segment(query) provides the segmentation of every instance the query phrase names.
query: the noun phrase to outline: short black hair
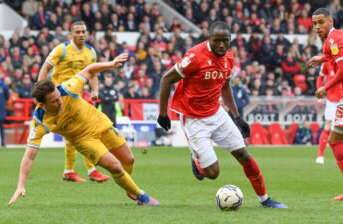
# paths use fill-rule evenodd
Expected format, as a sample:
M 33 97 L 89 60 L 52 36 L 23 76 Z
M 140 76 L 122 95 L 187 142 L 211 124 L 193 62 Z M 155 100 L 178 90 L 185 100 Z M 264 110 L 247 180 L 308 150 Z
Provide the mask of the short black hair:
M 212 23 L 209 28 L 209 34 L 210 36 L 213 35 L 214 31 L 217 30 L 225 30 L 229 32 L 230 30 L 230 28 L 225 22 L 221 21 L 217 21 L 213 23 Z
M 51 93 L 55 90 L 55 86 L 53 82 L 49 80 L 41 80 L 34 84 L 31 94 L 37 101 L 41 103 L 45 103 L 45 99 L 46 95 L 50 94 Z
M 81 25 L 85 25 L 86 27 L 87 29 L 87 27 L 86 23 L 82 20 L 77 20 L 73 21 L 70 28 L 72 29 L 70 30 L 72 30 L 74 26 Z
M 317 15 L 324 15 L 326 17 L 331 16 L 330 11 L 326 8 L 319 8 L 315 10 L 312 14 L 312 16 Z

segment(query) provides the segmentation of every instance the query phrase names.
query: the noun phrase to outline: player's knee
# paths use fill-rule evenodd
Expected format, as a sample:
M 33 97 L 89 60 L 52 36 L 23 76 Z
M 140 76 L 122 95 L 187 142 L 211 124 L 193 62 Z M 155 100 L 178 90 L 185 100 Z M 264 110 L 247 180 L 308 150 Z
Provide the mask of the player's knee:
M 236 150 L 232 152 L 232 155 L 241 163 L 243 163 L 247 161 L 251 158 L 251 156 L 245 148 L 241 148 L 243 149 Z
M 219 175 L 219 170 L 212 170 L 207 172 L 206 173 L 206 177 L 210 179 L 214 179 L 212 180 L 216 179 Z
M 209 167 L 204 169 L 205 173 L 205 176 L 210 179 L 215 179 L 219 176 L 219 172 L 220 173 L 218 164 L 215 164 Z
M 135 161 L 134 156 L 129 156 L 127 159 L 127 164 L 129 165 L 133 165 Z

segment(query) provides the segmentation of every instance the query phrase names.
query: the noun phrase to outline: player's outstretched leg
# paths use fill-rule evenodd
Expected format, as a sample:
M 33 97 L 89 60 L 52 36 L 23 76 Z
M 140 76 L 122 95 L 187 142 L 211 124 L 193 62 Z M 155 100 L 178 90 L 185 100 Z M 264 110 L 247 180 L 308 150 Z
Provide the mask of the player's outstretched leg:
M 110 151 L 120 162 L 126 172 L 130 175 L 132 175 L 133 171 L 134 163 L 134 158 L 133 154 L 130 149 L 126 143 L 124 143 L 124 144 Z M 135 201 L 137 201 L 137 197 L 127 192 L 127 196 L 131 199 Z
M 232 154 L 239 162 L 242 166 L 245 174 L 249 180 L 254 190 L 257 195 L 262 206 L 270 208 L 287 208 L 287 205 L 286 205 L 274 200 L 268 196 L 266 189 L 264 177 L 257 163 L 252 156 L 250 156 L 246 149 L 245 150 L 244 148 L 233 151 Z
M 136 196 L 138 205 L 144 205 L 155 206 L 159 205 L 159 201 L 150 196 L 138 187 L 137 185 L 131 177 L 123 168 L 119 160 L 118 161 L 112 153 L 108 152 L 106 154 L 101 157 L 98 163 L 98 164 L 106 169 L 111 173 L 113 178 L 117 184 L 130 194 Z

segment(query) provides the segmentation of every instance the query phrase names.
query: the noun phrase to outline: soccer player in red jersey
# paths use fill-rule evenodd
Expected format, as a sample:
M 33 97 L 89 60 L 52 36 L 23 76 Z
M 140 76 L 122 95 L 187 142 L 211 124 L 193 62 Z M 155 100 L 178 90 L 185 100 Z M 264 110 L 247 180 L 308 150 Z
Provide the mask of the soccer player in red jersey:
M 333 26 L 333 19 L 328 10 L 324 8 L 320 8 L 313 12 L 312 17 L 313 27 L 315 31 L 320 37 L 324 43 L 323 46 L 323 55 L 318 55 L 311 58 L 308 63 L 309 66 L 313 66 L 318 65 L 326 61 L 332 65 L 335 72 L 335 76 L 322 87 L 316 91 L 316 96 L 319 98 L 323 98 L 327 94 L 329 90 L 333 88 L 337 85 L 341 85 L 343 82 L 343 30 L 335 29 Z M 343 173 L 343 103 L 342 98 L 337 106 L 333 128 L 330 135 L 329 139 L 329 143 L 331 147 L 336 160 L 336 162 L 341 172 Z M 334 199 L 343 201 L 343 193 Z
M 189 146 L 192 156 L 192 169 L 194 174 L 197 179 L 201 180 L 205 178 L 212 179 L 216 179 L 219 174 L 219 164 L 216 154 L 212 145 L 212 141 L 216 143 L 224 149 L 232 154 L 242 166 L 245 174 L 249 180 L 263 206 L 273 208 L 287 208 L 287 206 L 270 198 L 267 193 L 263 174 L 254 158 L 246 151 L 243 136 L 249 137 L 249 126 L 239 115 L 232 94 L 229 82 L 234 59 L 233 54 L 229 49 L 230 43 L 230 36 L 229 27 L 223 22 L 219 21 L 212 24 L 209 29 L 209 40 L 201 43 L 188 50 L 181 61 L 168 70 L 161 80 L 160 97 L 160 111 L 158 119 L 158 123 L 166 130 L 170 129 L 171 123 L 167 113 L 168 109 L 168 101 L 172 85 L 178 81 L 178 85 L 172 99 L 171 109 L 180 113 L 182 126 L 188 140 Z M 228 114 L 220 105 L 219 101 L 220 97 L 233 115 L 233 120 Z
M 324 114 L 325 118 L 325 124 L 324 129 L 321 133 L 319 141 L 319 145 L 317 153 L 316 164 L 324 164 L 324 152 L 326 148 L 329 136 L 332 123 L 335 118 L 336 109 L 339 102 L 342 97 L 342 91 L 343 91 L 341 82 L 327 91 L 325 110 Z M 317 79 L 316 85 L 318 89 L 323 86 L 329 81 L 334 78 L 335 73 L 330 63 L 326 62 L 321 65 L 320 74 Z

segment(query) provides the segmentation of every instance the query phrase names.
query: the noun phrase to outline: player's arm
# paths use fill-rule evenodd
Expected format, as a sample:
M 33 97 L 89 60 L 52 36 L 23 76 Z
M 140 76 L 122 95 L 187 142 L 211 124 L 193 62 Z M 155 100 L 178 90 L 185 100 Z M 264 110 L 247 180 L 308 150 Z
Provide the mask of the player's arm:
M 166 73 L 162 78 L 160 84 L 160 97 L 159 110 L 159 114 L 157 122 L 158 122 L 160 126 L 166 130 L 169 130 L 171 127 L 171 122 L 168 116 L 168 102 L 172 86 L 175 83 L 182 79 L 182 77 L 176 68 L 177 64 L 170 69 L 166 72 Z
M 25 152 L 22 158 L 20 166 L 19 175 L 16 191 L 15 192 L 8 203 L 8 205 L 12 205 L 13 204 L 17 201 L 19 197 L 21 197 L 25 196 L 26 191 L 25 189 L 25 185 L 29 175 L 32 168 L 33 162 L 37 155 L 39 150 L 38 149 L 43 137 L 47 132 L 47 130 L 35 120 L 32 120 L 31 122 L 29 138 L 28 139 L 28 144 L 27 144 Z
M 25 187 L 25 185 L 29 175 L 32 168 L 33 162 L 37 155 L 39 150 L 30 146 L 27 146 L 24 154 L 21 161 L 19 175 L 17 186 L 16 190 L 8 203 L 9 206 L 13 205 L 19 198 L 20 197 L 24 197 L 26 192 Z
M 172 85 L 182 79 L 182 78 L 174 66 L 165 73 L 160 82 L 160 101 L 159 114 L 163 116 L 167 116 L 167 112 L 168 102 L 171 90 Z
M 39 72 L 38 78 L 38 82 L 39 81 L 47 79 L 48 75 L 50 71 L 53 67 L 53 66 L 46 61 L 45 61 Z
M 48 56 L 39 72 L 38 78 L 38 82 L 39 81 L 47 79 L 48 75 L 50 71 L 54 66 L 58 64 L 61 59 L 63 55 L 63 44 L 60 44 L 53 49 Z
M 248 124 L 241 118 L 236 105 L 232 92 L 231 87 L 230 80 L 227 80 L 225 84 L 222 89 L 222 95 L 223 103 L 229 108 L 230 112 L 229 112 L 235 124 L 236 124 L 240 131 L 243 137 L 246 138 L 250 136 L 250 128 Z
M 317 98 L 323 98 L 326 94 L 327 91 L 337 84 L 343 81 L 343 60 L 341 60 L 336 62 L 337 64 L 337 68 L 338 68 L 334 77 L 334 78 L 329 81 L 323 86 L 318 89 L 315 94 Z
M 317 55 L 315 56 L 314 56 L 308 60 L 307 65 L 307 66 L 312 67 L 318 66 L 319 65 L 326 61 L 325 56 L 326 55 Z
M 317 78 L 316 83 L 316 88 L 318 89 L 323 86 L 324 86 L 324 76 L 323 75 L 319 75 Z
M 89 84 L 91 88 L 91 96 L 92 100 L 97 100 L 99 97 L 99 83 L 98 76 L 93 77 L 95 78 L 89 80 Z M 97 59 L 97 54 L 94 48 L 91 48 L 92 59 L 92 63 L 96 63 Z
M 93 77 L 93 78 L 89 80 L 89 85 L 91 88 L 91 96 L 92 100 L 94 100 L 98 99 L 99 95 L 99 83 L 98 76 L 97 76 Z
M 237 109 L 237 108 L 232 92 L 231 87 L 230 80 L 227 80 L 225 84 L 222 89 L 222 96 L 223 102 L 229 109 L 231 114 L 235 117 L 239 117 L 239 113 Z
M 82 76 L 88 80 L 90 80 L 94 78 L 99 73 L 103 71 L 116 69 L 117 68 L 121 67 L 126 60 L 127 62 L 128 57 L 128 53 L 124 53 L 119 55 L 113 60 L 108 62 L 104 62 L 94 63 L 89 65 L 79 73 Z
M 332 79 L 326 83 L 324 87 L 326 91 L 327 91 L 340 82 L 343 81 L 343 61 L 341 61 L 337 63 L 338 70 L 337 71 L 333 79 Z
M 157 122 L 166 130 L 169 130 L 171 127 L 171 122 L 168 116 L 168 101 L 170 94 L 172 85 L 177 82 L 183 78 L 188 77 L 198 72 L 199 68 L 199 64 L 195 53 L 191 51 L 186 52 L 186 53 L 181 61 L 177 63 L 163 75 L 160 84 L 160 93 L 159 114 Z

